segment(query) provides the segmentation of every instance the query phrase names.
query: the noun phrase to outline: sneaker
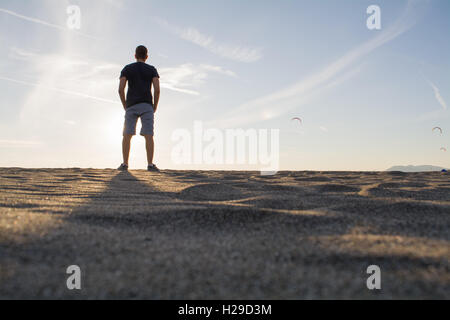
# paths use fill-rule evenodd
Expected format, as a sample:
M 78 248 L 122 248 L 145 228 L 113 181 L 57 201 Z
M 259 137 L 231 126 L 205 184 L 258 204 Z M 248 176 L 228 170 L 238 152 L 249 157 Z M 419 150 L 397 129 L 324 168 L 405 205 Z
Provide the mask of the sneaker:
M 153 172 L 160 172 L 160 170 L 155 166 L 157 165 L 151 164 L 153 165 L 148 165 L 147 170 Z
M 119 168 L 116 170 L 123 171 L 128 171 L 128 165 L 122 164 L 121 164 Z

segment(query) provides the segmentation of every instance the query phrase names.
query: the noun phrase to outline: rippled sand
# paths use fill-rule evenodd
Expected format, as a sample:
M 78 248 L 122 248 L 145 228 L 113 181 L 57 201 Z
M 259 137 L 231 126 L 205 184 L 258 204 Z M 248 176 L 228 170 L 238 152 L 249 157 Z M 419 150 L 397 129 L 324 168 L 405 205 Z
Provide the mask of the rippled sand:
M 223 299 L 424 298 L 450 298 L 450 175 L 438 173 L 282 172 L 274 176 L 264 177 L 255 172 L 233 172 L 165 171 L 161 173 L 138 171 L 122 173 L 112 170 L 74 169 L 32 169 L 0 168 L 0 298 L 69 298 Z M 82 291 L 69 291 L 66 287 L 66 268 L 70 265 L 80 265 L 82 272 Z M 372 264 L 380 265 L 382 275 L 382 290 L 371 291 L 366 288 L 366 268 Z

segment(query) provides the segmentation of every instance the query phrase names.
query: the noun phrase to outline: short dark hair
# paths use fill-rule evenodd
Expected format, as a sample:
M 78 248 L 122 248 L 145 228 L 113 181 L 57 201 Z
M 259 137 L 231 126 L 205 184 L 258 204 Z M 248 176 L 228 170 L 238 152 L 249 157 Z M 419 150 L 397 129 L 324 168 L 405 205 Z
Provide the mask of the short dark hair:
M 136 52 L 135 52 L 137 60 L 138 59 L 146 59 L 148 55 L 148 51 L 146 47 L 142 45 L 141 45 L 136 48 Z

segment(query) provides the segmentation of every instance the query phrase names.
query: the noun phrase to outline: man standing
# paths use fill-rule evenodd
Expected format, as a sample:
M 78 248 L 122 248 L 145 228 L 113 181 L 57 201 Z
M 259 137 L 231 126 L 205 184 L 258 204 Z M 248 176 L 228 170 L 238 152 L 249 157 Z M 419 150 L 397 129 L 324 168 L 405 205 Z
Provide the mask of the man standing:
M 140 134 L 145 137 L 148 165 L 148 171 L 154 171 L 158 172 L 159 170 L 153 162 L 154 148 L 154 114 L 157 110 L 160 94 L 160 90 L 159 75 L 155 67 L 145 63 L 148 58 L 148 51 L 146 47 L 142 46 L 137 46 L 135 54 L 136 62 L 128 65 L 123 69 L 120 76 L 119 95 L 125 111 L 125 119 L 122 144 L 123 162 L 118 170 L 124 171 L 128 170 L 128 164 L 131 140 L 136 133 L 136 124 L 139 117 L 141 120 L 142 128 Z M 128 90 L 125 98 L 125 88 L 128 81 Z M 154 95 L 153 97 L 151 87 L 153 86 Z

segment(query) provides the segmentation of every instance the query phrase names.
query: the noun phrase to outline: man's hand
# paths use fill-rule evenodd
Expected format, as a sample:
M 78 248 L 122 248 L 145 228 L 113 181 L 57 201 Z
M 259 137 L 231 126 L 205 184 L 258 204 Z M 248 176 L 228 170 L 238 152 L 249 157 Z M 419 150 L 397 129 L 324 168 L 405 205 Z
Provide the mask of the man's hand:
M 126 104 L 125 89 L 127 82 L 127 78 L 123 77 L 121 77 L 118 91 L 120 97 L 124 110 L 126 110 Z
M 160 96 L 160 85 L 159 78 L 156 77 L 152 79 L 152 83 L 154 92 L 153 97 L 154 97 L 154 101 L 153 105 L 154 113 L 157 110 Z

